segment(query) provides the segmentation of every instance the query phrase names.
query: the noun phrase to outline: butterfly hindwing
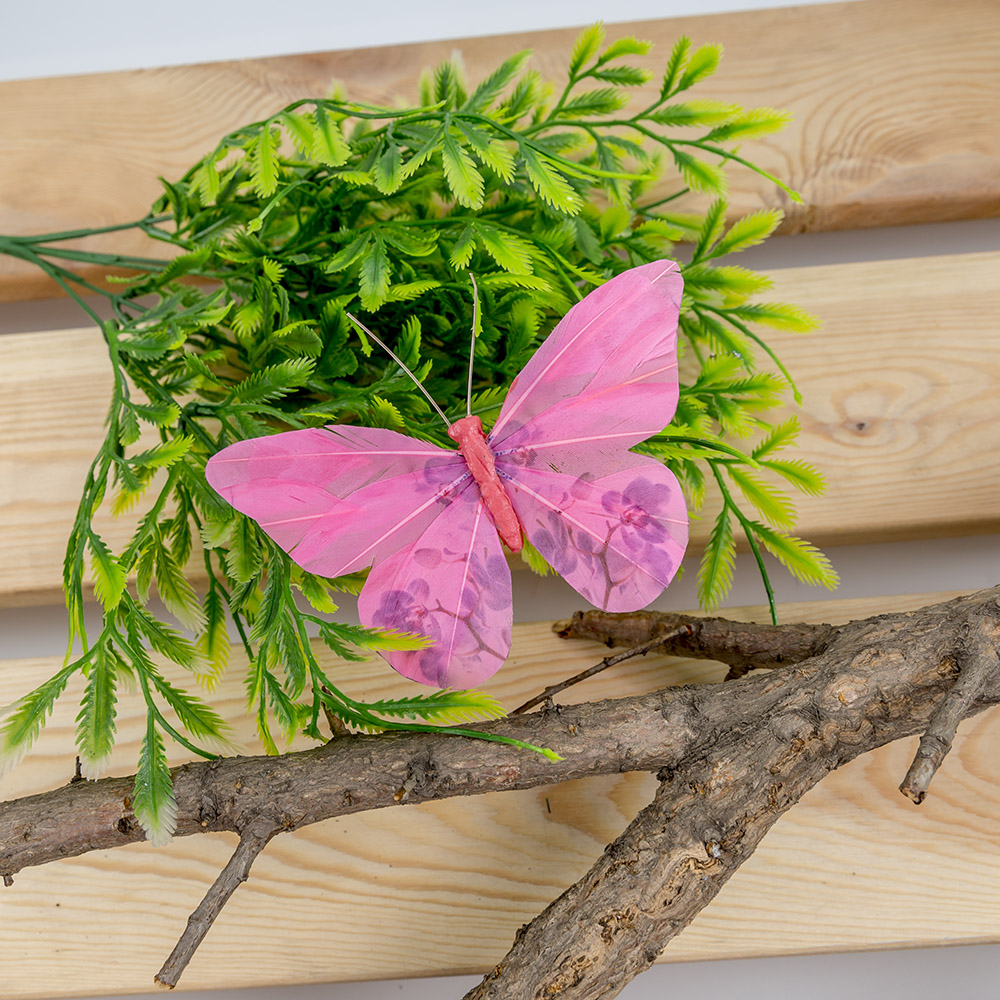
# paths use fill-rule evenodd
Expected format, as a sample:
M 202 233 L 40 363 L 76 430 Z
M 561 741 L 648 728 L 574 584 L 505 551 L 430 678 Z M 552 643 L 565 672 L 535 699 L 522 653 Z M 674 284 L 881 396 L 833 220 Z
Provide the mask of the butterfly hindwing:
M 471 482 L 437 517 L 416 540 L 374 567 L 360 595 L 358 606 L 363 625 L 420 633 L 434 641 L 424 650 L 383 653 L 397 672 L 414 680 L 440 687 L 467 687 L 481 683 L 503 665 L 510 648 L 512 616 L 511 576 L 499 537 L 480 498 L 478 488 Z
M 650 604 L 670 582 L 679 567 L 687 543 L 688 521 L 681 489 L 672 473 L 656 460 L 628 452 L 629 465 L 608 475 L 591 479 L 535 468 L 497 466 L 511 475 L 506 486 L 526 535 L 549 564 L 592 605 L 613 612 L 636 610 Z

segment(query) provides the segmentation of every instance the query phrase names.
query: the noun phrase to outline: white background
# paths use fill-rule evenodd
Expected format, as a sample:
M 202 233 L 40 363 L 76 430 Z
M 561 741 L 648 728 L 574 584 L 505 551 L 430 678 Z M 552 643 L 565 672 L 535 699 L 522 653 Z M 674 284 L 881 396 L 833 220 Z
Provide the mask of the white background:
M 165 5 L 104 0 L 15 3 L 6 0 L 0 35 L 0 80 L 147 67 L 582 25 L 598 19 L 613 22 L 789 5 L 735 0 L 547 0 L 504 0 L 502 4 L 458 2 L 418 3 L 384 0 L 364 4 L 310 0 L 172 1 Z M 919 1000 L 955 993 L 971 999 L 999 997 L 1000 945 L 917 951 L 660 965 L 630 984 L 621 995 L 629 1000 L 685 996 L 739 995 L 743 1000 L 801 997 L 822 1000 L 844 997 Z M 992 537 L 845 547 L 829 551 L 843 580 L 838 596 L 850 597 L 991 586 L 996 583 L 1000 538 Z M 1000 220 L 984 221 L 781 238 L 744 255 L 746 264 L 764 269 L 858 260 L 1000 249 Z M 415 980 L 186 994 L 213 1000 L 365 1000 L 458 998 L 478 980 L 474 976 L 451 979 Z M 0 659 L 62 652 L 62 612 L 60 607 L 0 611 Z M 537 583 L 522 577 L 524 583 L 514 611 L 520 620 L 561 617 L 579 601 L 557 583 Z M 80 324 L 80 318 L 62 302 L 0 306 L 0 331 Z M 744 561 L 739 567 L 732 603 L 758 603 L 763 598 L 753 568 Z M 778 571 L 775 581 L 779 599 L 818 597 Z M 672 588 L 663 605 L 677 608 L 694 606 L 692 579 Z

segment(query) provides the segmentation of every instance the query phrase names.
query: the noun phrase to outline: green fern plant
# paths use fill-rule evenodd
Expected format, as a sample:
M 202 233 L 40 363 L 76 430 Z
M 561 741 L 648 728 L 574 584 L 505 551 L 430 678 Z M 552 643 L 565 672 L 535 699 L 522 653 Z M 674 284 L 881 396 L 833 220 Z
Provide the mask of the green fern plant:
M 351 699 L 324 673 L 312 648 L 317 639 L 348 660 L 378 649 L 417 648 L 422 639 L 336 622 L 337 591 L 357 592 L 362 576 L 326 580 L 299 569 L 251 521 L 229 508 L 204 482 L 206 459 L 232 440 L 339 421 L 385 427 L 446 444 L 440 422 L 398 368 L 359 337 L 345 315 L 351 309 L 394 341 L 394 349 L 453 418 L 464 415 L 466 351 L 473 316 L 467 271 L 475 273 L 482 300 L 472 408 L 490 426 L 510 383 L 556 320 L 589 289 L 625 269 L 673 254 L 678 241 L 692 243 L 679 333 L 691 368 L 673 424 L 641 447 L 677 473 L 696 512 L 714 480 L 724 501 L 699 569 L 701 602 L 715 607 L 730 589 L 738 524 L 757 560 L 773 612 L 774 601 L 760 549 L 768 550 L 800 578 L 832 587 L 837 579 L 822 553 L 788 533 L 795 518 L 786 487 L 814 494 L 823 488 L 822 478 L 804 462 L 774 457 L 798 432 L 794 418 L 772 426 L 768 414 L 794 386 L 759 329 L 807 332 L 815 321 L 796 306 L 757 300 L 770 287 L 767 277 L 719 261 L 762 241 L 780 224 L 780 211 L 759 211 L 727 225 L 726 167 L 755 170 L 795 199 L 797 195 L 737 152 L 737 142 L 781 129 L 788 117 L 780 111 L 689 99 L 688 91 L 718 66 L 719 46 L 674 45 L 653 100 L 631 111 L 632 90 L 649 82 L 652 74 L 630 60 L 647 55 L 651 45 L 631 37 L 606 42 L 599 24 L 578 37 L 563 86 L 553 89 L 518 52 L 470 91 L 454 60 L 423 76 L 418 107 L 386 108 L 357 104 L 344 96 L 302 101 L 227 135 L 180 179 L 169 183 L 148 216 L 129 226 L 172 248 L 170 260 L 76 251 L 64 244 L 93 230 L 0 239 L 0 251 L 32 262 L 52 277 L 101 324 L 114 376 L 105 440 L 88 474 L 66 552 L 64 578 L 71 637 L 64 668 L 14 705 L 0 729 L 0 754 L 10 763 L 29 748 L 73 675 L 85 677 L 76 740 L 88 776 L 101 771 L 114 744 L 117 695 L 123 684 L 140 692 L 148 715 L 136 778 L 135 813 L 154 841 L 171 835 L 174 809 L 164 741 L 168 736 L 194 754 L 213 756 L 226 747 L 227 725 L 204 697 L 168 680 L 153 654 L 189 672 L 208 692 L 228 663 L 231 622 L 247 657 L 247 704 L 265 749 L 273 754 L 298 732 L 322 740 L 322 721 L 365 731 L 436 728 L 493 739 L 454 723 L 503 714 L 483 693 L 450 691 L 367 704 Z M 113 553 L 94 527 L 92 516 L 104 504 L 123 517 L 144 504 L 128 545 Z M 97 286 L 68 269 L 74 261 L 129 269 L 130 276 Z M 104 611 L 101 631 L 89 634 L 83 614 L 87 576 Z M 676 203 L 693 190 L 713 199 L 704 212 L 679 211 Z M 102 323 L 83 298 L 86 292 L 106 297 L 113 317 Z M 184 632 L 152 609 L 153 588 Z M 528 564 L 545 571 L 540 555 L 526 548 Z M 141 441 L 144 424 L 159 438 L 151 447 Z M 757 369 L 762 354 L 777 371 Z

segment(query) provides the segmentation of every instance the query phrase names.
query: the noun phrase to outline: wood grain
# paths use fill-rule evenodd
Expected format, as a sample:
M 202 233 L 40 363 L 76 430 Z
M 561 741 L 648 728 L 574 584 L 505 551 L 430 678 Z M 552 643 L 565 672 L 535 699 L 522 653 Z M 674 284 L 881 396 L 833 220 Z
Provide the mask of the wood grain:
M 652 794 L 652 778 L 632 775 L 336 819 L 280 838 L 271 844 L 213 929 L 185 976 L 186 989 L 298 983 L 482 971 L 503 955 L 516 928 L 582 873 Z M 964 728 L 926 803 L 918 810 L 895 790 L 914 750 L 909 741 L 884 748 L 834 773 L 780 821 L 757 853 L 664 957 L 666 961 L 1000 941 L 1000 787 L 987 762 L 1000 759 L 1000 717 L 994 712 L 976 719 Z M 5 997 L 18 998 L 143 991 L 201 895 L 233 848 L 227 836 L 185 840 L 158 850 L 141 844 L 25 871 L 0 896 L 5 945 L 0 954 Z M 490 685 L 508 706 L 603 655 L 604 647 L 558 641 L 546 625 L 519 625 L 512 660 Z M 72 771 L 73 708 L 59 705 L 37 751 L 2 781 L 5 798 L 40 790 L 66 780 Z M 648 657 L 567 693 L 566 701 L 637 692 L 672 682 L 718 679 L 723 671 L 711 664 Z M 952 595 L 934 594 L 790 605 L 782 609 L 785 620 L 835 621 L 921 606 Z M 342 664 L 334 674 L 352 694 L 376 697 L 402 693 L 404 682 L 379 665 Z M 56 667 L 54 661 L 7 661 L 0 672 L 0 702 L 8 702 Z M 130 771 L 142 732 L 136 697 L 122 697 L 116 773 Z M 243 696 L 236 664 L 220 690 L 223 713 L 236 719 Z M 763 620 L 764 608 L 731 610 L 730 617 Z M 121 921 L 139 900 L 147 904 L 142 920 Z
M 1000 491 L 1000 466 L 983 458 L 994 449 L 1000 409 L 1000 360 L 995 349 L 1000 312 L 999 253 L 785 269 L 775 275 L 775 296 L 804 305 L 824 319 L 824 329 L 808 337 L 774 334 L 771 340 L 799 382 L 806 404 L 797 411 L 804 428 L 801 457 L 816 464 L 831 483 L 826 496 L 799 498 L 801 534 L 816 542 L 833 544 L 991 531 L 1000 523 L 996 497 Z M 102 436 L 110 380 L 103 345 L 98 331 L 82 329 L 0 337 L 0 600 L 8 603 L 50 600 L 60 582 L 63 553 L 84 476 Z M 104 518 L 99 526 L 116 545 L 124 541 L 133 521 Z M 712 519 L 712 502 L 692 525 L 693 547 L 704 545 Z
M 741 151 L 800 190 L 804 204 L 792 206 L 774 186 L 745 171 L 732 172 L 732 200 L 736 212 L 777 205 L 788 209 L 788 233 L 984 217 L 1000 214 L 1000 122 L 995 102 L 1000 83 L 1000 5 L 984 0 L 871 0 L 849 3 L 649 21 L 621 27 L 657 44 L 648 65 L 661 69 L 674 39 L 685 32 L 697 43 L 723 42 L 727 54 L 717 75 L 698 87 L 701 98 L 786 107 L 796 116 L 792 127 L 777 136 L 745 144 Z M 23 234 L 110 225 L 141 217 L 159 192 L 157 176 L 177 177 L 230 129 L 270 114 L 293 99 L 327 93 L 334 78 L 344 82 L 355 99 L 391 104 L 398 96 L 412 99 L 420 70 L 459 50 L 474 82 L 510 53 L 528 46 L 536 51 L 534 63 L 545 75 L 562 76 L 576 30 L 565 29 L 512 35 L 0 84 L 0 232 Z M 0 260 L 0 301 L 54 294 L 52 285 L 25 265 L 5 259 Z M 105 237 L 100 247 L 150 255 L 146 240 Z

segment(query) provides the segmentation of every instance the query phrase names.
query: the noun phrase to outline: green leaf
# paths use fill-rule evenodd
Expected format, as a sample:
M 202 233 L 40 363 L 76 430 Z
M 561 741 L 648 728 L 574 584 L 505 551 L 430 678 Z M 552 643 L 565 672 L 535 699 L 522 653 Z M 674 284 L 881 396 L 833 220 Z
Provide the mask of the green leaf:
M 483 246 L 496 263 L 506 271 L 517 274 L 529 274 L 533 273 L 532 260 L 532 246 L 526 240 L 512 232 L 499 229 L 484 223 L 478 223 L 476 229 Z
M 363 260 L 359 274 L 361 304 L 365 310 L 373 312 L 385 303 L 390 282 L 391 267 L 382 238 L 376 233 Z
M 284 265 L 270 258 L 262 258 L 260 262 L 262 270 L 267 278 L 274 284 L 280 283 L 285 273 L 286 269 Z
M 427 292 L 441 287 L 441 281 L 429 279 L 420 281 L 392 284 L 387 292 L 386 301 L 393 302 L 410 301 L 419 297 Z
M 115 655 L 105 642 L 100 642 L 90 665 L 80 711 L 77 716 L 76 743 L 84 776 L 89 779 L 96 779 L 107 767 L 115 743 L 116 689 L 116 678 L 118 667 Z
M 155 573 L 157 590 L 161 599 L 168 609 L 181 623 L 195 631 L 201 630 L 205 623 L 204 614 L 192 585 L 184 575 L 180 567 L 168 551 L 162 548 L 155 552 Z
M 596 57 L 605 37 L 605 31 L 602 23 L 598 22 L 585 28 L 575 40 L 570 59 L 569 68 L 569 77 L 576 76 L 582 68 Z
M 483 205 L 484 180 L 468 151 L 456 141 L 450 131 L 445 131 L 442 137 L 441 151 L 443 168 L 446 181 L 457 202 L 471 208 L 479 208 Z
M 580 198 L 564 176 L 550 163 L 544 160 L 529 144 L 521 142 L 519 146 L 520 155 L 531 184 L 543 201 L 566 214 L 572 216 L 576 215 L 582 206 Z
M 402 430 L 405 426 L 405 422 L 397 407 L 386 399 L 376 396 L 372 396 L 369 405 L 370 420 L 373 427 L 395 430 Z
M 661 101 L 673 95 L 679 89 L 677 85 L 690 50 L 691 42 L 687 36 L 680 36 L 675 42 L 665 70 L 661 88 Z
M 88 545 L 92 558 L 91 564 L 94 581 L 94 593 L 106 612 L 115 608 L 120 601 L 127 582 L 127 575 L 117 559 L 113 556 L 101 537 L 91 530 L 87 535 Z
M 536 574 L 540 576 L 548 576 L 554 574 L 555 570 L 551 567 L 539 551 L 529 541 L 525 536 L 522 541 L 521 557 L 523 562 Z
M 717 199 L 710 205 L 701 228 L 696 246 L 692 254 L 692 260 L 696 261 L 703 257 L 721 235 L 725 224 L 725 216 L 729 204 L 723 199 Z
M 717 516 L 699 567 L 698 578 L 698 603 L 707 610 L 717 607 L 729 592 L 731 587 L 735 556 L 735 545 L 728 506 L 724 506 Z
M 814 316 L 798 306 L 782 303 L 754 303 L 750 304 L 742 304 L 729 310 L 734 315 L 747 322 L 756 323 L 787 332 L 806 333 L 813 331 L 820 325 L 820 321 Z
M 609 62 L 627 55 L 646 55 L 654 47 L 652 42 L 638 39 L 633 36 L 624 36 L 611 42 L 600 56 L 599 64 L 603 66 Z
M 204 633 L 198 638 L 198 649 L 210 669 L 204 676 L 204 682 L 212 688 L 224 672 L 229 662 L 231 644 L 227 624 L 226 608 L 218 587 L 212 585 L 206 595 L 204 607 L 206 621 Z
M 408 698 L 382 700 L 364 705 L 367 710 L 380 716 L 401 717 L 415 719 L 420 718 L 429 722 L 452 725 L 476 719 L 495 719 L 504 717 L 507 713 L 494 697 L 475 690 L 454 691 L 445 689 L 429 694 L 412 696 Z
M 726 470 L 731 479 L 736 483 L 745 497 L 761 514 L 770 523 L 781 528 L 790 528 L 794 523 L 794 509 L 786 496 L 745 469 L 735 465 L 728 465 Z
M 409 256 L 422 257 L 432 254 L 437 246 L 437 233 L 433 231 L 423 231 L 407 228 L 403 225 L 387 225 L 379 228 L 379 235 L 389 245 Z
M 202 745 L 207 745 L 218 751 L 232 751 L 234 747 L 229 736 L 230 727 L 217 712 L 200 699 L 174 686 L 157 672 L 153 671 L 150 676 L 157 690 L 176 715 L 183 728 Z
M 346 246 L 336 253 L 327 263 L 324 268 L 325 273 L 335 273 L 345 269 L 355 262 L 366 250 L 371 239 L 371 232 L 366 231 L 362 233 Z
M 333 167 L 339 167 L 346 163 L 350 157 L 350 148 L 345 140 L 339 124 L 330 118 L 323 106 L 317 105 L 314 114 L 314 120 L 315 124 L 312 151 L 313 156 L 320 162 Z
M 628 95 L 614 88 L 600 88 L 581 93 L 566 102 L 560 112 L 560 116 L 569 118 L 582 117 L 593 117 L 612 114 L 625 106 L 629 101 Z
M 73 662 L 64 667 L 54 675 L 23 697 L 1 711 L 8 716 L 0 726 L 0 775 L 16 766 L 31 747 L 52 711 L 56 701 L 64 691 L 69 679 L 80 667 L 79 662 Z
M 468 99 L 463 106 L 463 110 L 481 112 L 488 108 L 521 71 L 531 55 L 531 50 L 522 50 L 506 59 L 497 69 L 480 84 Z
M 133 465 L 153 469 L 164 469 L 183 458 L 191 449 L 195 439 L 185 434 L 180 434 L 146 451 L 142 451 L 137 455 L 133 455 L 131 461 Z
M 475 249 L 477 237 L 477 228 L 470 224 L 465 226 L 456 242 L 449 253 L 449 262 L 455 270 L 463 270 L 468 267 Z
M 638 67 L 624 66 L 617 66 L 593 71 L 590 75 L 597 80 L 614 84 L 618 86 L 640 86 L 648 82 L 652 75 L 649 71 Z
M 735 139 L 741 140 L 774 133 L 785 128 L 793 120 L 791 113 L 770 108 L 763 107 L 754 109 L 742 110 L 732 121 L 719 125 L 705 136 L 703 141 L 712 142 L 729 141 Z
M 293 358 L 258 370 L 234 386 L 229 395 L 229 403 L 259 403 L 277 399 L 290 393 L 307 382 L 313 373 L 316 362 L 311 358 Z
M 398 190 L 404 179 L 402 171 L 403 164 L 401 150 L 395 143 L 388 143 L 385 151 L 378 160 L 372 172 L 373 181 L 377 189 L 384 194 L 390 194 Z
M 781 460 L 773 459 L 760 462 L 763 466 L 781 476 L 802 492 L 811 495 L 819 495 L 825 492 L 826 486 L 825 478 L 809 464 L 800 460 Z
M 131 403 L 131 408 L 140 419 L 155 426 L 167 428 L 175 426 L 181 415 L 181 408 L 173 401 L 147 404 Z
M 278 116 L 278 120 L 284 125 L 295 146 L 304 157 L 312 153 L 315 135 L 312 121 L 309 116 L 289 111 L 285 111 Z
M 683 74 L 677 86 L 677 91 L 683 91 L 688 89 L 696 83 L 715 72 L 721 59 L 723 50 L 721 44 L 711 44 L 699 47 L 691 56 L 687 63 Z
M 784 213 L 780 210 L 761 210 L 738 219 L 713 248 L 713 256 L 721 256 L 739 252 L 762 242 L 771 235 L 783 219 Z
M 254 523 L 250 518 L 240 515 L 237 520 L 229 549 L 226 553 L 226 561 L 227 573 L 236 584 L 245 584 L 257 577 L 261 571 L 263 563 L 261 546 Z
M 279 165 L 276 155 L 276 146 L 280 135 L 276 129 L 272 129 L 271 122 L 267 121 L 252 144 L 251 169 L 251 177 L 254 189 L 260 197 L 269 197 L 275 193 L 278 181 Z
M 722 194 L 726 192 L 728 184 L 726 176 L 722 168 L 716 165 L 708 163 L 680 149 L 675 145 L 671 144 L 669 148 L 674 161 L 686 184 L 694 190 Z
M 468 141 L 471 152 L 484 164 L 506 183 L 511 183 L 515 174 L 516 166 L 514 158 L 506 143 L 493 137 L 480 128 L 476 128 L 465 122 L 458 121 L 457 125 Z
M 779 424 L 772 427 L 761 441 L 752 451 L 752 458 L 759 460 L 772 453 L 794 443 L 800 431 L 800 425 L 798 419 L 793 416 Z
M 146 834 L 147 839 L 155 846 L 162 846 L 169 842 L 176 829 L 177 807 L 162 738 L 155 724 L 155 716 L 150 711 L 147 715 L 147 730 L 141 746 L 133 793 L 133 812 Z
M 738 266 L 712 266 L 705 264 L 697 264 L 684 268 L 685 289 L 713 289 L 733 296 L 744 297 L 756 294 L 771 287 L 772 282 L 768 277 Z
M 740 105 L 708 100 L 698 100 L 661 106 L 643 116 L 662 125 L 675 127 L 712 125 L 730 120 L 741 110 Z
M 833 590 L 839 583 L 839 577 L 826 556 L 814 546 L 803 540 L 771 529 L 759 522 L 749 522 L 754 533 L 768 550 L 798 579 L 809 584 L 820 585 Z

